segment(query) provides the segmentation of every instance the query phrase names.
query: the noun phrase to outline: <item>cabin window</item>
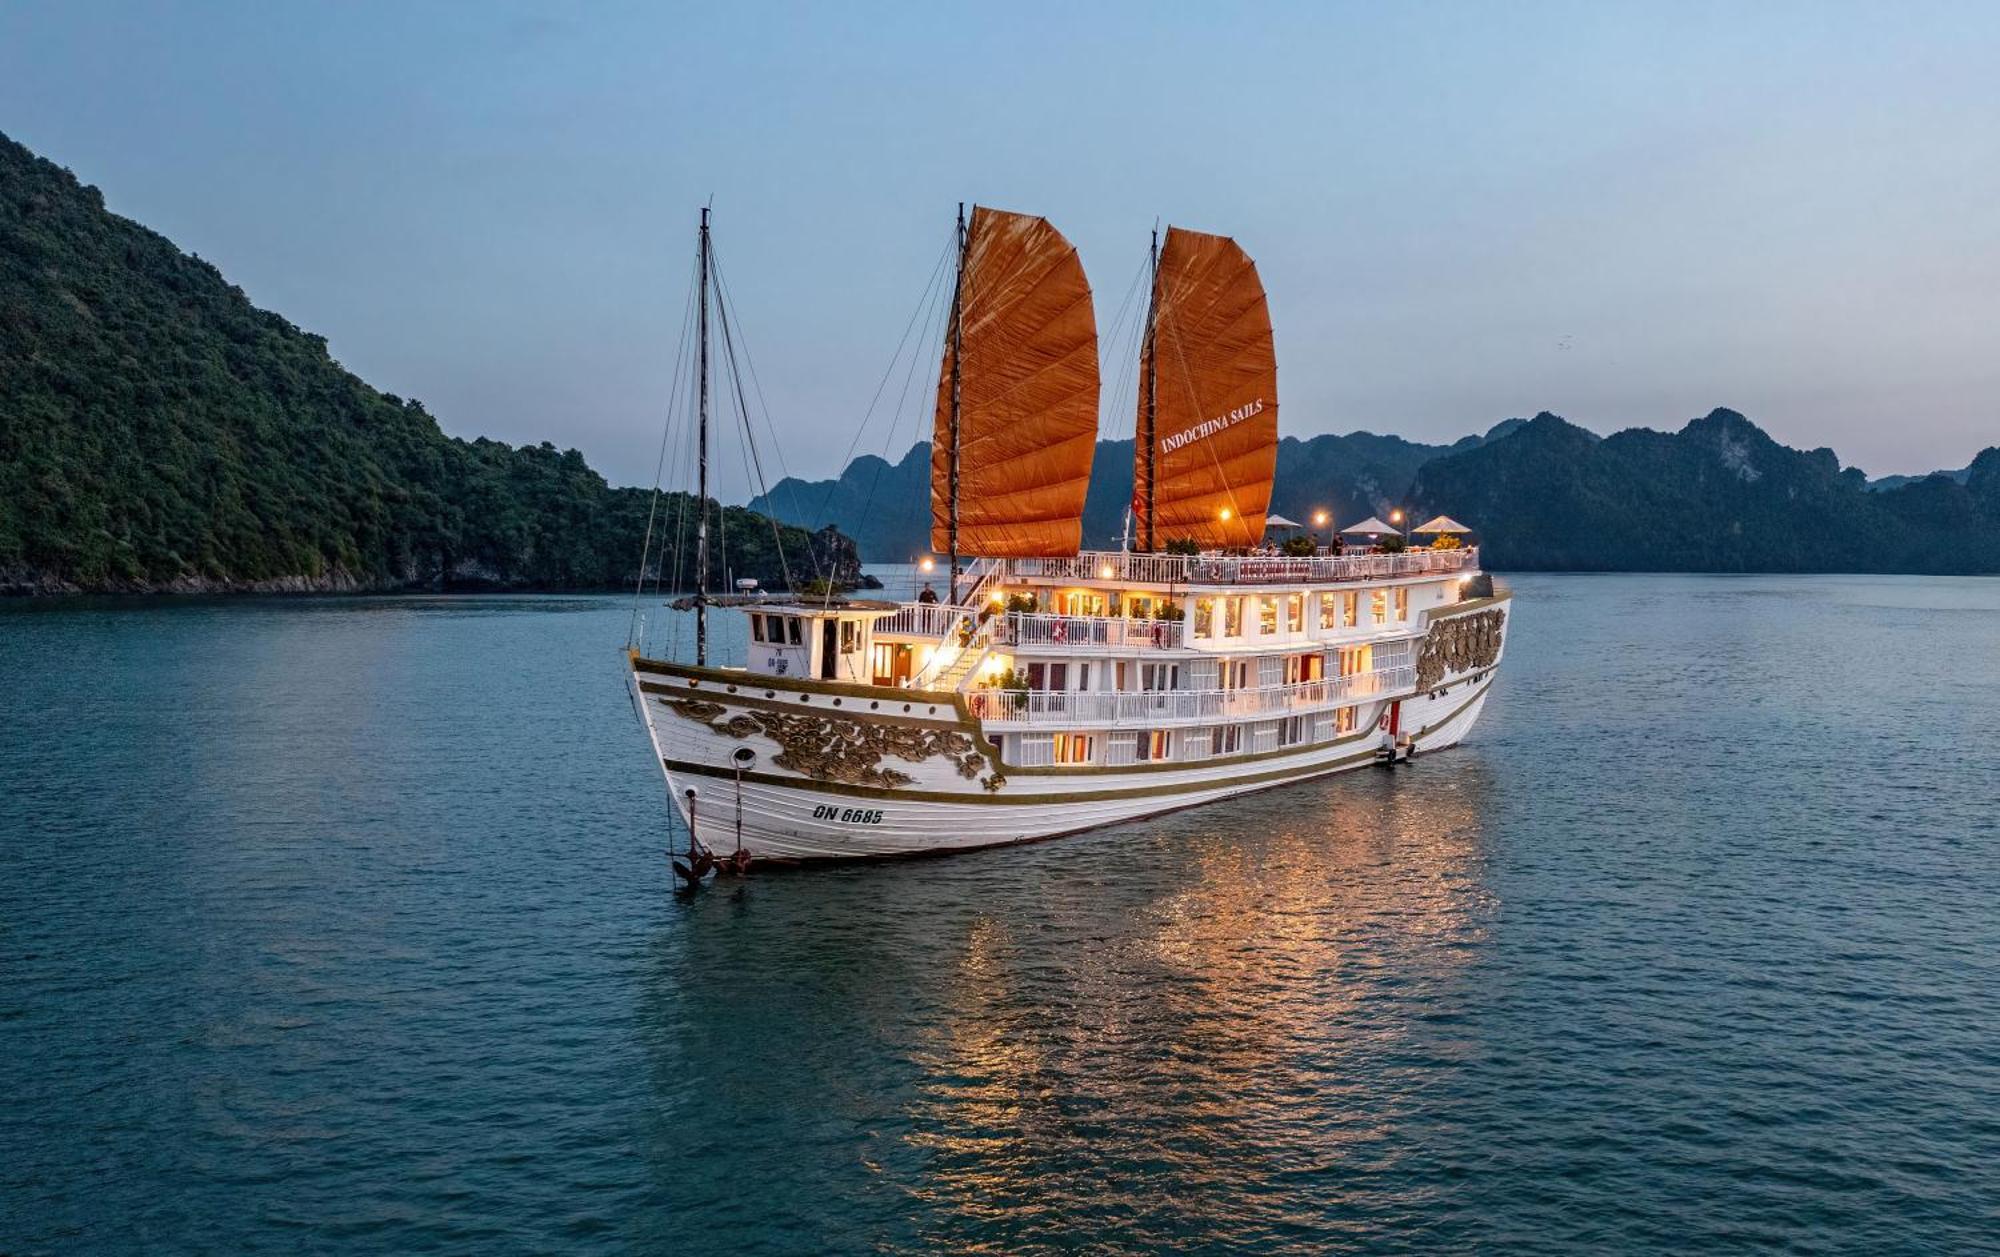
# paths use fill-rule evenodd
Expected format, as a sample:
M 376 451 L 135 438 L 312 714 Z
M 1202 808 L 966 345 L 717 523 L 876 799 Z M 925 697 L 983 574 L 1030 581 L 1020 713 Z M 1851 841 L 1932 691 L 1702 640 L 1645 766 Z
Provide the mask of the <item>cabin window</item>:
M 1323 674 L 1323 657 L 1317 653 L 1288 656 L 1286 660 L 1285 683 L 1290 685 L 1319 680 Z
M 1244 660 L 1222 662 L 1219 677 L 1219 688 L 1225 690 L 1249 688 L 1249 662 Z
M 1179 664 L 1141 664 L 1141 689 L 1147 691 L 1173 690 L 1178 688 Z
M 1372 647 L 1367 645 L 1342 649 L 1339 653 L 1340 675 L 1344 677 L 1369 672 L 1372 668 Z
M 1242 598 L 1234 596 L 1223 598 L 1224 621 L 1223 634 L 1226 637 L 1239 637 L 1242 633 Z
M 749 616 L 751 632 L 753 641 L 757 643 L 765 642 L 764 624 L 762 615 L 753 614 Z
M 1299 745 L 1307 741 L 1307 725 L 1306 718 L 1301 716 L 1292 716 L 1279 721 L 1278 742 L 1280 746 L 1288 747 Z
M 1202 598 L 1196 600 L 1195 605 L 1193 633 L 1198 638 L 1208 638 L 1213 636 L 1214 624 L 1214 598 Z
M 1394 617 L 1397 622 L 1407 622 L 1409 613 L 1409 590 L 1407 586 L 1398 586 L 1393 591 L 1393 599 Z
M 1275 635 L 1278 630 L 1278 613 L 1277 598 L 1269 596 L 1256 598 L 1260 635 Z
M 1053 743 L 1053 763 L 1061 765 L 1075 765 L 1092 763 L 1094 756 L 1094 737 L 1082 734 L 1056 734 Z
M 1339 708 L 1335 714 L 1335 732 L 1340 735 L 1354 732 L 1357 722 L 1357 708 L 1350 706 Z
M 1318 596 L 1318 622 L 1320 630 L 1325 631 L 1337 628 L 1337 594 L 1323 594 Z
M 1304 596 L 1300 594 L 1286 596 L 1285 618 L 1287 630 L 1293 633 L 1304 632 Z
M 842 653 L 851 653 L 858 649 L 859 641 L 859 624 L 853 621 L 842 621 L 840 635 L 840 649 Z
M 1342 627 L 1352 628 L 1358 626 L 1358 592 L 1350 591 L 1341 595 L 1341 623 Z
M 1386 590 L 1378 589 L 1371 592 L 1370 597 L 1370 611 L 1372 624 L 1379 626 L 1386 624 L 1388 620 L 1388 602 Z
M 1067 664 L 1056 664 L 1031 663 L 1027 667 L 1028 683 L 1031 690 L 1044 691 L 1059 691 L 1067 688 Z
M 801 619 L 794 617 L 785 617 L 784 622 L 786 626 L 789 644 L 793 646 L 803 646 L 803 623 Z M 772 640 L 776 640 L 775 633 Z
M 1160 761 L 1170 759 L 1172 755 L 1172 733 L 1168 731 L 1154 730 L 1140 732 L 1134 735 L 1134 753 L 1136 761 Z
M 1241 725 L 1227 725 L 1215 727 L 1211 732 L 1210 747 L 1212 755 L 1219 756 L 1239 753 L 1241 746 Z

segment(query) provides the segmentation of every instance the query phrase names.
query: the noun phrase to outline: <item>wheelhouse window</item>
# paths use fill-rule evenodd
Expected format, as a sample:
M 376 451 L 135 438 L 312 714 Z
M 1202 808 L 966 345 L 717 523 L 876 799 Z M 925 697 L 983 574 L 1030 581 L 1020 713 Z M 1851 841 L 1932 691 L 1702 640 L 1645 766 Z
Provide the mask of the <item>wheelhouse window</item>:
M 858 649 L 859 635 L 859 626 L 855 621 L 845 620 L 840 623 L 840 652 L 845 653 L 850 653 Z
M 782 617 L 785 622 L 789 644 L 793 646 L 803 646 L 803 623 L 801 619 L 796 617 Z M 772 640 L 777 641 L 775 633 Z
M 751 614 L 749 618 L 752 638 L 755 643 L 762 643 L 766 642 L 764 623 L 764 617 L 759 614 Z

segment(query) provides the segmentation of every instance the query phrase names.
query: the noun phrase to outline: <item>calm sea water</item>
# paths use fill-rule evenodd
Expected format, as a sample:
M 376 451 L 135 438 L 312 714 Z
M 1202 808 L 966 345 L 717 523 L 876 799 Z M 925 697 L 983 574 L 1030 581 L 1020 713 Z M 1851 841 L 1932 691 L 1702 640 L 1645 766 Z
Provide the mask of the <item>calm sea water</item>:
M 1850 578 L 1522 577 L 1507 667 L 1473 743 L 1392 774 L 1369 771 L 1052 844 L 940 861 L 758 877 L 684 901 L 669 893 L 663 791 L 620 686 L 626 602 L 568 597 L 0 605 L 0 1252 L 154 1252 L 1655 1251 L 1970 1252 L 2000 1237 L 2000 581 Z

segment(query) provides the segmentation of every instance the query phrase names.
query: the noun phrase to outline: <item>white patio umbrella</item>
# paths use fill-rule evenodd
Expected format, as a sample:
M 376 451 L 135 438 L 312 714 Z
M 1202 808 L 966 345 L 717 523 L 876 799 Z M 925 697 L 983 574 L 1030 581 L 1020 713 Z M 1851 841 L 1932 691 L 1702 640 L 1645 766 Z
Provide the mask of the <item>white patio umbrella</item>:
M 1266 516 L 1266 530 L 1277 528 L 1301 529 L 1305 526 L 1277 513 L 1271 513 Z
M 1372 516 L 1362 522 L 1340 529 L 1342 535 L 1379 535 L 1399 532 L 1396 526 Z
M 1446 515 L 1440 515 L 1410 530 L 1415 534 L 1470 534 L 1473 530 Z

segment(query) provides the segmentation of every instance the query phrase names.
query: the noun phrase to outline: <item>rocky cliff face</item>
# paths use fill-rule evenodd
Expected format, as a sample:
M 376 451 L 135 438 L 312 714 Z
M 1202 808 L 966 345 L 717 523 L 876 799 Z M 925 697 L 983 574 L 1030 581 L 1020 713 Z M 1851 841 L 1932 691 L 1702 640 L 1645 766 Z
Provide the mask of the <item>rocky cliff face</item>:
M 1546 412 L 1503 440 L 1434 460 L 1422 468 L 1410 493 L 1420 512 L 1442 511 L 1477 526 L 1489 565 L 1514 569 L 1982 573 L 2000 571 L 2000 496 L 1985 488 L 1988 476 L 2000 481 L 2000 450 L 1986 450 L 1974 463 L 1965 485 L 1941 476 L 1871 493 L 1862 472 L 1842 468 L 1831 449 L 1797 450 L 1779 444 L 1739 412 L 1719 408 L 1670 434 L 1637 428 L 1601 438 Z

